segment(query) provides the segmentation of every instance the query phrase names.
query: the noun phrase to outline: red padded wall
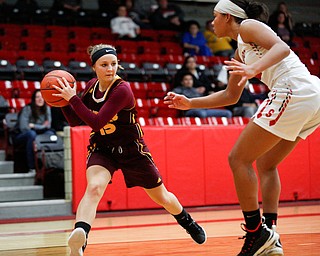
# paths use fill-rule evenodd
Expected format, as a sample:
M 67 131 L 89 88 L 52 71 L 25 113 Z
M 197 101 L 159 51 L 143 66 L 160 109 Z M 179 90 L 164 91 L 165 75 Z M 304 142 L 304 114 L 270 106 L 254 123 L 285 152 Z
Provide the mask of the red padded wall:
M 181 203 L 185 206 L 191 206 L 204 205 L 205 201 L 204 172 L 204 165 L 203 158 L 204 152 L 203 143 L 203 134 L 202 129 L 198 129 L 195 127 L 173 127 L 170 129 L 166 129 L 166 152 L 165 156 L 167 160 L 167 174 L 168 178 L 167 185 L 168 190 L 174 193 L 178 198 Z
M 238 126 L 231 126 L 227 129 L 224 127 L 216 127 L 213 129 L 209 127 L 203 129 L 204 137 L 204 155 L 203 159 L 205 166 L 205 205 L 228 204 L 234 204 L 238 202 L 234 185 L 233 184 L 233 179 L 232 172 L 228 164 L 228 155 L 240 133 L 242 131 L 242 127 Z
M 169 191 L 173 192 L 184 206 L 200 206 L 238 203 L 233 181 L 232 173 L 228 165 L 228 154 L 244 127 L 231 125 L 229 126 L 209 126 L 195 127 L 191 126 L 179 127 L 144 127 L 145 140 L 163 177 L 164 183 Z M 320 129 L 317 129 L 307 140 L 301 141 L 284 162 L 279 165 L 279 170 L 282 186 L 280 200 L 299 200 L 320 199 Z M 126 189 L 121 172 L 116 172 L 112 184 L 108 186 L 107 190 L 98 207 L 98 211 L 152 208 L 160 207 L 152 201 L 141 188 Z M 86 186 L 85 169 L 86 148 L 90 129 L 86 127 L 75 127 L 71 129 L 73 184 L 73 212 L 82 198 Z
M 310 152 L 309 156 L 310 176 L 310 199 L 320 199 L 320 128 L 318 128 L 309 138 L 309 146 Z

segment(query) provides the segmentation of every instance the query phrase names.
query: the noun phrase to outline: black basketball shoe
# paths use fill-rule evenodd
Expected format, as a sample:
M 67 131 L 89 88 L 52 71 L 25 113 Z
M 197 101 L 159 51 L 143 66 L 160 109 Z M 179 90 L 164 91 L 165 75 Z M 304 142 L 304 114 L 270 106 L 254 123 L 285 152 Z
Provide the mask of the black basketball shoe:
M 193 220 L 189 214 L 187 214 L 186 218 L 182 219 L 184 220 L 179 220 L 178 222 L 186 231 L 192 238 L 196 243 L 201 244 L 205 243 L 207 238 L 205 230 L 196 222 Z
M 241 224 L 242 229 L 246 232 L 247 232 L 245 236 L 240 239 L 245 239 L 245 241 L 240 253 L 239 252 L 238 256 L 254 256 L 265 255 L 266 251 L 271 248 L 272 248 L 275 243 L 279 238 L 279 235 L 272 230 L 268 228 L 265 224 L 262 224 L 260 233 L 258 232 L 250 232 L 250 231 L 246 229 L 245 224 Z

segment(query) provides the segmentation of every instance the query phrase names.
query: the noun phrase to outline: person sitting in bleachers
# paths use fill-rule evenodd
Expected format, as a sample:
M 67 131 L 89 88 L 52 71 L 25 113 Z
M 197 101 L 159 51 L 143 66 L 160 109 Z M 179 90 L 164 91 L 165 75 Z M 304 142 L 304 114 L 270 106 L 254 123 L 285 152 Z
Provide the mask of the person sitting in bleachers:
M 23 144 L 26 146 L 27 161 L 29 172 L 34 173 L 35 171 L 35 164 L 33 143 L 35 139 L 38 134 L 55 134 L 55 131 L 51 127 L 51 122 L 52 120 L 50 107 L 46 104 L 43 98 L 39 89 L 38 89 L 33 92 L 31 99 L 31 103 L 27 105 L 20 111 L 13 139 L 14 145 Z
M 292 46 L 294 45 L 292 41 L 293 37 L 293 31 L 287 23 L 285 13 L 279 10 L 277 18 L 277 22 L 272 28 L 280 38 L 290 46 Z
M 185 54 L 193 56 L 212 56 L 212 52 L 211 51 L 207 44 L 207 40 L 205 39 L 204 35 L 200 30 L 200 26 L 198 22 L 193 20 L 188 22 L 188 27 L 187 31 L 183 33 L 182 38 L 182 42 Z
M 182 78 L 185 73 L 191 73 L 193 77 L 194 82 L 193 83 L 193 87 L 201 94 L 206 95 L 210 94 L 213 90 L 213 84 L 210 80 L 208 76 L 199 68 L 197 63 L 196 61 L 196 57 L 192 56 L 186 56 L 182 65 L 181 69 L 178 70 L 174 77 L 173 82 L 173 87 L 176 87 L 181 85 Z
M 184 28 L 184 13 L 182 9 L 176 4 L 170 3 L 169 5 L 168 0 L 158 0 L 158 4 L 159 6 L 153 13 L 150 18 L 152 26 L 156 29 L 167 30 L 174 30 L 182 32 Z
M 220 38 L 215 34 L 213 25 L 212 24 L 212 20 L 208 20 L 206 23 L 206 27 L 204 32 L 204 36 L 207 41 L 207 43 L 212 52 L 214 56 L 232 57 L 233 56 L 235 52 L 231 44 L 232 40 L 230 37 L 220 37 Z
M 158 7 L 158 4 L 156 0 L 134 0 L 133 10 L 137 15 L 138 13 L 139 18 L 143 25 L 142 29 L 143 28 L 151 29 L 152 28 L 150 20 L 150 17 L 153 13 Z
M 199 93 L 196 88 L 193 87 L 193 77 L 191 73 L 186 73 L 182 76 L 181 85 L 173 89 L 173 92 L 184 95 L 185 96 L 189 98 L 194 98 L 203 96 L 203 93 Z M 211 117 L 224 117 L 231 118 L 233 113 L 229 110 L 225 109 L 191 109 L 186 111 L 185 110 L 184 115 L 187 117 L 198 117 L 202 118 Z
M 120 39 L 138 39 L 140 35 L 140 26 L 133 21 L 131 17 L 128 16 L 128 14 L 127 9 L 125 5 L 120 5 L 117 10 L 117 16 L 111 19 L 110 24 L 111 29 L 113 34 L 117 35 L 119 40 Z

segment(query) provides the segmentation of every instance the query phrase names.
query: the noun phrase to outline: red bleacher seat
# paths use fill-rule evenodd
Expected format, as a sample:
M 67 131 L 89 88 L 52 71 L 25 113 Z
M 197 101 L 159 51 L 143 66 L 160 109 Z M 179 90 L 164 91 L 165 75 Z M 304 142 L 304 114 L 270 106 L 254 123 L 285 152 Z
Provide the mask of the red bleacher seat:
M 179 36 L 179 33 L 177 31 L 167 30 L 159 30 L 157 31 L 158 33 L 158 41 L 162 41 L 175 42 L 180 42 L 181 40 Z
M 224 61 L 229 59 L 228 57 L 216 56 L 208 56 L 207 59 L 209 63 L 210 66 L 219 65 L 224 65 Z
M 17 59 L 16 63 L 21 59 L 25 60 L 29 60 L 34 61 L 38 64 L 41 65 L 44 59 L 43 52 L 32 50 L 20 50 L 17 54 Z
M 43 57 L 44 61 L 46 59 L 53 60 L 57 60 L 63 63 L 65 66 L 68 65 L 70 58 L 68 54 L 67 53 L 63 53 L 58 51 L 57 52 L 53 51 L 46 51 L 43 53 Z
M 235 117 L 230 118 L 232 119 L 232 124 L 239 125 L 246 125 L 250 120 L 251 119 L 247 117 L 237 116 Z
M 166 94 L 170 87 L 168 83 L 164 82 L 147 82 L 147 98 L 158 98 L 163 99 L 163 98 Z
M 183 55 L 183 49 L 180 43 L 175 42 L 171 42 L 163 41 L 165 42 L 160 42 L 161 49 L 161 53 L 164 54 L 168 54 Z
M 8 105 L 9 103 L 9 108 L 15 112 L 19 112 L 23 107 L 31 102 L 31 98 L 9 98 L 11 99 L 7 99 Z
M 119 53 L 117 55 L 121 66 L 121 62 L 136 63 L 136 65 L 140 66 L 140 61 L 138 61 L 137 56 L 136 54 Z
M 153 98 L 154 99 L 149 99 L 150 109 L 150 113 L 152 117 L 178 117 L 179 113 L 179 110 L 170 108 L 165 104 L 164 105 L 163 99 Z
M 230 124 L 230 120 L 228 118 L 224 117 L 209 117 L 205 118 L 207 119 L 207 124 L 210 125 L 224 125 L 226 126 Z
M 16 94 L 15 97 L 22 98 L 27 98 L 31 99 L 32 94 L 36 89 L 40 89 L 40 82 L 38 81 L 17 80 L 15 80 L 13 81 L 12 82 L 12 86 L 15 91 Z
M 143 40 L 154 41 L 158 41 L 158 32 L 156 30 L 150 29 L 141 29 L 141 33 L 140 34 Z
M 0 30 L 2 34 L 6 35 L 10 35 L 14 37 L 18 37 L 18 39 L 21 35 L 22 29 L 22 27 L 18 24 L 2 23 L 4 24 L 0 24 Z
M 76 81 L 77 89 L 78 94 L 80 91 L 80 93 L 83 92 L 87 84 L 86 81 Z
M 68 33 L 68 37 L 71 39 L 78 39 L 79 41 L 84 40 L 90 40 L 91 36 L 91 28 L 87 27 L 74 26 L 70 26 L 69 29 Z
M 165 125 L 169 126 L 180 125 L 180 122 L 178 118 L 174 117 L 156 117 L 154 118 L 150 118 L 149 121 L 150 123 L 154 122 L 153 123 L 152 125 L 159 126 L 165 126 Z
M 193 117 L 183 117 L 176 119 L 178 120 L 178 124 L 180 125 L 187 126 L 193 125 L 200 126 L 206 124 L 207 124 L 207 120 L 205 118 Z
M 154 41 L 139 41 L 137 42 L 138 46 L 138 52 L 142 54 L 147 54 L 160 55 L 161 53 L 161 46 L 158 42 Z
M 137 98 L 136 101 L 136 108 L 138 112 L 138 117 L 149 118 L 150 116 L 150 102 L 148 100 L 144 99 Z
M 130 82 L 130 85 L 132 90 L 135 97 L 136 98 L 146 99 L 147 97 L 147 83 L 143 82 Z
M 91 39 L 103 39 L 103 40 L 113 37 L 111 31 L 111 29 L 110 28 L 100 27 L 92 27 L 91 30 L 91 34 L 90 32 Z
M 319 76 L 320 74 L 319 60 L 317 60 L 310 58 L 312 59 L 307 59 L 303 60 L 304 65 L 305 64 L 312 75 Z
M 69 27 L 60 26 L 54 25 L 50 25 L 46 26 L 46 37 L 56 38 L 63 39 L 67 40 L 69 37 Z
M 167 55 L 164 55 L 148 53 L 150 54 L 147 53 L 139 55 L 138 56 L 139 65 L 141 66 L 145 63 L 147 62 L 158 63 L 162 68 L 166 62 L 166 59 L 163 57 Z
M 161 57 L 165 64 L 166 63 L 171 63 L 182 64 L 184 60 L 184 56 L 183 55 L 169 54 L 165 54 L 167 55 L 162 55 Z
M 76 38 L 73 38 L 69 39 L 69 45 L 68 50 L 71 52 L 82 52 L 86 53 L 87 51 L 88 46 L 92 45 L 91 44 L 91 39 L 87 38 L 81 38 L 83 39 Z
M 69 51 L 69 42 L 68 40 L 63 38 L 58 38 L 54 37 L 52 38 L 47 38 L 45 39 L 46 49 L 48 51 L 58 51 L 62 53 L 65 53 Z
M 23 37 L 20 42 L 20 46 L 19 48 L 20 50 L 37 51 L 43 52 L 45 49 L 46 43 L 43 36 L 38 38 L 34 37 L 29 36 L 31 37 Z
M 138 47 L 137 42 L 128 40 L 117 40 L 115 46 L 116 48 L 118 53 L 127 53 L 137 54 L 138 52 Z
M 11 81 L 7 80 L 0 80 L 0 95 L 1 95 L 6 99 L 8 99 L 12 97 L 12 92 L 13 86 Z
M 47 30 L 46 26 L 42 25 L 28 24 L 23 24 L 22 26 L 22 30 L 21 34 L 23 38 L 44 38 L 46 35 L 46 30 Z
M 11 35 L 3 35 L 1 36 L 0 37 L 0 41 L 1 51 L 3 50 L 12 51 L 16 51 L 20 49 L 20 40 L 21 42 L 20 36 L 18 37 Z
M 5 50 L 0 50 L 0 59 L 9 61 L 11 64 L 15 64 L 18 58 L 17 53 L 17 51 Z
M 79 61 L 82 62 L 91 63 L 90 60 L 90 59 L 89 55 L 85 52 L 71 52 L 67 53 L 69 60 Z

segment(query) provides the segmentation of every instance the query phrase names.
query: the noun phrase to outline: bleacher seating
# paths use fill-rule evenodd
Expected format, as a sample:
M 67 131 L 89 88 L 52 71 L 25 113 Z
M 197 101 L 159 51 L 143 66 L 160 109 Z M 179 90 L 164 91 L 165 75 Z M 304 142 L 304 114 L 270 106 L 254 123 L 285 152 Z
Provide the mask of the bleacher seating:
M 181 117 L 178 110 L 170 109 L 164 104 L 162 99 L 170 89 L 172 78 L 183 62 L 184 57 L 179 35 L 174 31 L 142 29 L 140 41 L 116 40 L 110 29 L 104 27 L 64 26 L 53 24 L 49 25 L 13 24 L 0 24 L 0 86 L 1 94 L 8 102 L 11 109 L 17 111 L 30 101 L 32 91 L 37 87 L 44 74 L 54 69 L 64 69 L 70 72 L 76 77 L 78 85 L 77 89 L 80 94 L 85 87 L 86 83 L 94 74 L 91 69 L 90 59 L 86 52 L 87 46 L 102 43 L 108 43 L 117 47 L 120 63 L 125 69 L 119 71 L 119 75 L 130 82 L 131 87 L 137 100 L 137 108 L 140 116 L 144 121 L 145 125 L 218 125 L 245 124 L 249 120 L 241 119 L 208 118 L 204 120 Z M 312 74 L 319 75 L 320 39 L 308 34 L 303 36 L 294 38 L 295 45 L 292 49 L 296 52 Z M 227 58 L 216 56 L 209 57 L 203 56 L 197 56 L 197 62 L 212 80 Z M 268 93 L 268 88 L 260 82 L 253 82 L 249 88 L 252 94 Z M 20 63 L 28 64 L 33 62 L 38 65 L 37 69 L 32 65 L 23 70 Z

